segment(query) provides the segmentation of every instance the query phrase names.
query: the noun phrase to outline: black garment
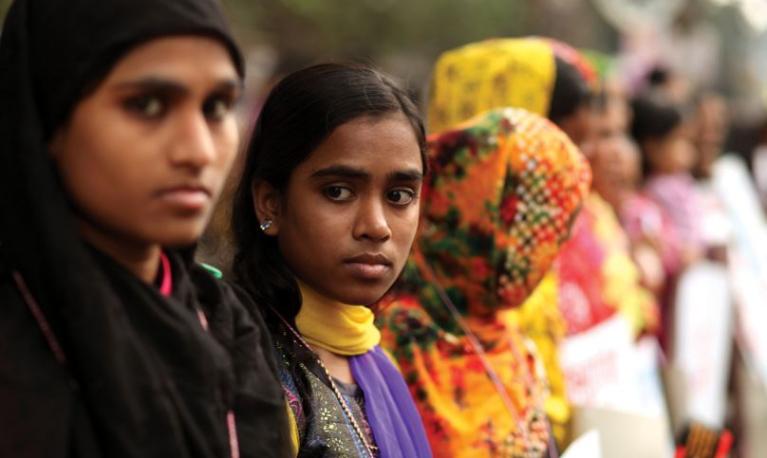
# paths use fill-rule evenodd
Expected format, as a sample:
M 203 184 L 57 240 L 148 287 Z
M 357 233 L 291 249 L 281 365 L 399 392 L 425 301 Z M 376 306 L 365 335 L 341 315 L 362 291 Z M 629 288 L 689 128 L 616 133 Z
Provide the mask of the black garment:
M 225 457 L 230 455 L 225 412 L 232 407 L 236 410 L 241 456 L 285 456 L 288 445 L 284 402 L 268 356 L 260 349 L 272 347 L 257 315 L 255 324 L 230 291 L 192 265 L 190 256 L 171 255 L 177 290 L 173 298 L 166 300 L 110 260 L 86 247 L 76 229 L 75 220 L 47 149 L 48 140 L 79 99 L 108 73 L 113 64 L 135 45 L 160 36 L 195 34 L 217 38 L 229 48 L 235 65 L 242 70 L 242 61 L 216 0 L 18 0 L 11 6 L 0 36 L 0 265 L 0 445 L 0 456 L 44 457 Z M 12 279 L 11 272 L 20 272 L 67 356 L 66 367 L 57 362 Z M 200 307 L 208 317 L 210 332 L 203 331 L 194 308 Z
M 272 347 L 262 321 L 257 326 L 232 290 L 196 265 L 187 266 L 181 256 L 170 253 L 174 290 L 171 298 L 165 298 L 107 257 L 94 251 L 93 256 L 124 306 L 122 326 L 135 337 L 136 353 L 129 355 L 113 354 L 112 358 L 117 365 L 126 364 L 122 357 L 143 360 L 150 374 L 123 372 L 119 386 L 102 386 L 98 388 L 121 392 L 133 404 L 130 409 L 113 409 L 107 425 L 93 425 L 79 381 L 71 369 L 57 362 L 30 310 L 21 297 L 8 269 L 0 274 L 0 303 L 4 308 L 0 322 L 0 432 L 0 456 L 54 456 L 58 457 L 149 456 L 229 457 L 226 414 L 234 406 L 242 457 L 285 456 L 289 454 L 284 400 L 274 373 L 273 360 L 261 351 Z M 202 332 L 197 310 L 205 313 L 210 332 Z M 102 427 L 111 429 L 111 444 L 103 444 Z M 112 446 L 125 447 L 115 454 Z

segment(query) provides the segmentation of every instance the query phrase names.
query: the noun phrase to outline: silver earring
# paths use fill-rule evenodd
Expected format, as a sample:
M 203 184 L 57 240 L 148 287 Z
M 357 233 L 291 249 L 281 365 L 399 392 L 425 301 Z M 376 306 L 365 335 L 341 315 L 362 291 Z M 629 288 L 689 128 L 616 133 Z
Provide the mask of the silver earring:
M 265 219 L 260 225 L 260 229 L 265 232 L 267 230 L 272 226 L 272 220 L 270 219 Z

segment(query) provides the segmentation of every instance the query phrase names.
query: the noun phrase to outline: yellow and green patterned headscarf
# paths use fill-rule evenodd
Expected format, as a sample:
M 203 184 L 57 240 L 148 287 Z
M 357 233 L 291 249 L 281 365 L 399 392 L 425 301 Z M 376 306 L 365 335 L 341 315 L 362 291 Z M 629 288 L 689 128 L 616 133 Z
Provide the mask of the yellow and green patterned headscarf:
M 430 92 L 428 115 L 429 132 L 440 132 L 488 110 L 505 107 L 517 107 L 546 117 L 548 112 L 556 74 L 554 52 L 549 41 L 540 37 L 494 39 L 466 45 L 442 54 L 435 65 Z
M 431 84 L 428 108 L 428 127 L 430 132 L 441 132 L 488 110 L 507 107 L 521 108 L 543 116 L 548 116 L 556 81 L 556 57 L 573 66 L 588 85 L 594 88 L 598 82 L 598 75 L 591 62 L 577 50 L 565 43 L 545 37 L 523 37 L 515 38 L 491 39 L 466 45 L 443 53 L 435 64 Z

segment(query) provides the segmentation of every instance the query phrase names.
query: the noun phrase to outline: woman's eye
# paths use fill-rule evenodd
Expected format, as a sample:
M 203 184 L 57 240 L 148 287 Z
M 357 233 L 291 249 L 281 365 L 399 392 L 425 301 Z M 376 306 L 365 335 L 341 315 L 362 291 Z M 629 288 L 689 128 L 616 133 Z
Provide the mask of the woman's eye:
M 159 96 L 147 95 L 145 96 L 140 96 L 129 100 L 125 103 L 129 110 L 138 114 L 143 117 L 155 119 L 161 117 L 164 113 L 166 108 L 166 104 Z
M 407 205 L 412 202 L 415 198 L 415 194 L 412 190 L 406 189 L 395 189 L 387 192 L 387 199 L 392 203 L 399 206 L 403 206 Z
M 330 186 L 324 189 L 324 194 L 330 199 L 334 201 L 345 201 L 350 199 L 353 195 L 352 191 L 349 188 L 341 186 Z
M 215 97 L 206 101 L 203 107 L 203 111 L 207 119 L 214 121 L 220 121 L 230 112 L 233 104 L 230 100 L 219 97 Z

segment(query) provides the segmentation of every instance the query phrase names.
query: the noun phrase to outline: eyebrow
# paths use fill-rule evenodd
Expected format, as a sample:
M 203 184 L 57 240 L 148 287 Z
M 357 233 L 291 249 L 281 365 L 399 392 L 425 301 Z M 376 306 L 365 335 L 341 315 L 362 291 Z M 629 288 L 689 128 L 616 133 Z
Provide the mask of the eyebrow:
M 185 95 L 189 93 L 189 89 L 184 85 L 174 81 L 159 77 L 151 76 L 123 82 L 116 84 L 116 88 L 122 90 L 128 89 L 133 90 L 140 90 L 148 92 L 159 92 L 177 96 Z M 236 91 L 242 89 L 243 84 L 240 80 L 227 78 L 223 78 L 217 82 L 214 86 L 213 92 L 226 91 Z
M 391 181 L 412 181 L 417 182 L 423 180 L 423 174 L 420 170 L 416 169 L 409 169 L 405 170 L 401 170 L 392 172 L 387 175 L 387 179 Z
M 312 178 L 335 177 L 362 180 L 370 180 L 371 174 L 365 170 L 353 167 L 341 165 L 333 165 L 314 172 L 311 176 Z M 393 171 L 387 174 L 387 180 L 392 181 L 421 181 L 423 178 L 423 173 L 417 169 L 406 169 Z

